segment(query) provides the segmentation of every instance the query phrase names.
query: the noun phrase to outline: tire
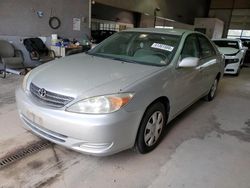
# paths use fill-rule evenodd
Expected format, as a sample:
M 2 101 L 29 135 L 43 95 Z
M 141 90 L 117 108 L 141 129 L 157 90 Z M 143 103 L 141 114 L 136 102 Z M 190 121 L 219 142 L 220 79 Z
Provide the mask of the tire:
M 235 76 L 239 76 L 240 72 L 240 69 L 242 68 L 238 68 L 237 73 L 236 72 Z
M 210 89 L 208 94 L 204 97 L 206 101 L 211 101 L 215 98 L 218 85 L 219 80 L 220 79 L 216 78 L 213 83 Z
M 242 69 L 244 65 L 244 59 L 246 58 L 242 59 L 241 58 L 240 69 Z
M 149 152 L 153 150 L 159 143 L 161 139 L 164 127 L 165 127 L 167 120 L 167 113 L 165 108 L 163 104 L 159 102 L 152 104 L 146 111 L 142 119 L 139 130 L 137 136 L 135 147 L 138 152 L 142 154 L 148 153 Z

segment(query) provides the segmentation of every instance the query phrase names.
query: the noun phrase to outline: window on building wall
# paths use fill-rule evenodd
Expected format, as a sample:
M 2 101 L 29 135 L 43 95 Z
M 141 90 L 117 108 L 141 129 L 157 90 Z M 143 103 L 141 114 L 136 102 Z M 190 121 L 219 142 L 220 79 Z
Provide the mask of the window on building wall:
M 124 30 L 128 28 L 133 28 L 133 25 L 125 24 L 120 24 L 122 23 L 117 24 L 113 23 L 101 23 L 100 26 L 100 30 L 113 31 L 119 32 L 120 31 Z
M 110 24 L 110 30 L 114 31 L 115 29 L 115 24 Z
M 229 29 L 228 32 L 227 38 L 241 38 L 244 37 L 242 38 L 246 37 L 250 37 L 250 30 L 239 30 Z
M 117 32 L 127 29 L 135 27 L 134 26 L 133 24 L 123 23 L 109 21 L 93 19 L 91 22 L 91 31 L 108 31 L 108 32 L 110 31 L 114 33 Z
M 104 30 L 104 24 L 102 23 L 100 23 L 100 30 Z
M 250 37 L 250 30 L 243 30 L 242 35 L 242 37 Z

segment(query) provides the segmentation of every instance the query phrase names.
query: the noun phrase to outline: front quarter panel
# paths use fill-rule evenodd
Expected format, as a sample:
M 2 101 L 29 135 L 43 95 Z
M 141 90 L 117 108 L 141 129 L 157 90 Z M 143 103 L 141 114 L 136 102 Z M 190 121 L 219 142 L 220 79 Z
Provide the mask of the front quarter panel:
M 172 71 L 173 66 L 169 66 L 167 67 L 163 67 L 162 70 L 161 70 L 154 74 L 137 83 L 126 88 L 124 90 L 130 91 L 134 91 L 135 93 L 134 97 L 133 98 L 129 104 L 125 107 L 125 110 L 130 111 L 134 111 L 138 110 L 142 112 L 140 113 L 143 115 L 149 105 L 154 101 L 160 97 L 164 97 L 163 96 L 168 98 L 170 102 L 170 107 L 174 95 L 172 92 L 174 75 Z

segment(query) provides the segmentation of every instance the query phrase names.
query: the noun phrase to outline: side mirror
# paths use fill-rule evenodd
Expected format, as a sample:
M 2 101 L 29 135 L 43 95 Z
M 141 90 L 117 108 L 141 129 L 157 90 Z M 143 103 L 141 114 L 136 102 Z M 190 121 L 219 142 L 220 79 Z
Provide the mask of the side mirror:
M 179 63 L 178 67 L 183 68 L 187 68 L 196 67 L 198 65 L 199 59 L 200 58 L 194 57 L 187 57 L 183 59 L 179 62 Z

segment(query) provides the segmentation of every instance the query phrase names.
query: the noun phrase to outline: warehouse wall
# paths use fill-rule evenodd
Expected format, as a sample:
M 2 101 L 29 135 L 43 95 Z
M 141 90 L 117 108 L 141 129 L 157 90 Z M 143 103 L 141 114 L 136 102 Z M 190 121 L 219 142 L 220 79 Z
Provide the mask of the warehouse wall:
M 106 6 L 98 3 L 96 3 L 92 5 L 92 18 L 103 20 L 107 20 L 112 21 L 125 23 L 134 24 L 135 22 L 134 16 L 133 12 L 126 11 L 122 9 L 120 9 L 114 8 L 110 6 Z
M 186 29 L 193 30 L 194 28 L 194 26 L 189 24 L 179 23 L 181 22 L 172 21 L 167 19 L 161 18 L 158 17 L 156 20 L 156 26 L 167 26 L 179 29 Z M 149 15 L 144 15 L 144 13 L 141 17 L 140 27 L 154 27 L 154 17 Z
M 219 18 L 221 20 L 225 23 L 223 36 L 226 37 L 229 28 L 236 29 L 245 29 L 250 30 L 250 23 L 249 18 L 250 20 L 250 1 L 248 0 L 211 0 L 210 8 L 209 13 L 209 17 Z
M 97 0 L 95 1 L 104 4 L 137 12 L 144 13 L 148 14 L 152 16 L 154 15 L 154 10 L 157 6 L 158 7 L 162 10 L 158 12 L 157 13 L 158 16 L 167 18 L 175 20 L 179 22 L 181 22 L 189 24 L 193 24 L 195 16 L 196 17 L 206 17 L 208 13 L 209 5 L 209 0 L 191 0 L 187 1 L 179 0 L 172 1 L 174 0 L 125 0 L 127 1 L 121 0 Z
M 235 7 L 233 8 L 240 9 L 246 9 L 250 8 L 250 1 L 248 0 L 211 0 L 210 8 L 215 9 L 229 9 Z
M 22 42 L 24 38 L 30 37 L 34 37 L 43 36 L 47 38 L 47 42 L 46 43 L 50 44 L 50 38 L 51 34 L 55 33 L 62 37 L 69 38 L 75 38 L 80 40 L 84 33 L 90 34 L 88 26 L 89 6 L 89 0 L 74 0 L 74 4 L 69 0 L 41 0 L 43 1 L 35 0 L 0 0 L 0 39 L 8 40 L 17 48 L 23 51 L 24 56 L 25 60 L 25 65 L 28 67 L 33 67 L 38 65 L 38 62 L 31 61 L 29 55 Z M 53 30 L 49 25 L 49 20 L 50 16 L 56 16 L 60 19 L 61 23 L 61 27 L 57 30 Z M 75 17 L 84 20 L 81 24 L 81 28 L 80 31 L 73 31 L 73 18 Z M 45 15 L 41 18 L 39 18 L 36 13 L 38 11 L 43 11 Z M 51 9 L 53 9 L 52 14 L 51 13 Z
M 44 0 L 40 1 L 36 0 L 1 0 L 0 3 L 0 35 L 17 36 L 48 36 L 54 33 L 66 37 L 81 37 L 83 33 L 89 33 L 88 24 L 88 19 L 84 20 L 87 22 L 81 24 L 81 31 L 73 31 L 72 26 L 72 21 L 73 17 L 82 18 L 84 17 L 87 18 L 89 13 L 88 9 L 89 7 L 89 0 L 74 0 L 74 2 L 67 0 Z M 57 16 L 61 21 L 61 28 L 54 30 L 49 27 L 49 19 L 51 15 L 51 9 L 53 9 L 53 13 L 52 16 Z M 36 13 L 38 11 L 43 11 L 45 15 L 41 18 L 39 18 Z

